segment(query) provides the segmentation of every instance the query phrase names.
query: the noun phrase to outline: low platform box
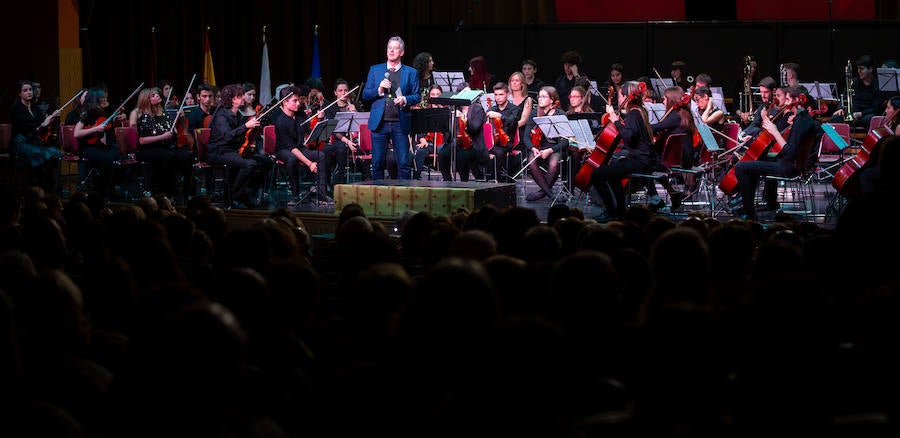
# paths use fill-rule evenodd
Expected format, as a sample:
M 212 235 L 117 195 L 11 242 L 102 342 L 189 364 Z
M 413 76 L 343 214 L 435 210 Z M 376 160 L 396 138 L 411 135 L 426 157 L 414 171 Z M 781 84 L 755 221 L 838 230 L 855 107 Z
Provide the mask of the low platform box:
M 346 205 L 354 202 L 360 204 L 368 216 L 398 217 L 407 211 L 428 211 L 436 215 L 449 215 L 460 207 L 473 211 L 487 204 L 491 204 L 500 209 L 516 205 L 515 184 L 482 182 L 407 180 L 380 180 L 336 185 L 334 189 L 335 201 L 335 211 L 340 212 Z

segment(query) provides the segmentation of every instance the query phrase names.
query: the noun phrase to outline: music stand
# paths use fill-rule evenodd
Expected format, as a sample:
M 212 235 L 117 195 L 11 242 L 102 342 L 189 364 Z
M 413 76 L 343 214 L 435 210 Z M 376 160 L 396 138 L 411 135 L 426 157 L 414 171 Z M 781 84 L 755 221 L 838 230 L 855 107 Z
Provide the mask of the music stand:
M 674 80 L 670 78 L 665 78 L 661 80 L 658 78 L 650 78 L 651 84 L 654 90 L 656 91 L 657 95 L 661 97 L 664 96 L 665 90 L 667 87 L 674 86 Z
M 431 132 L 436 132 L 445 133 L 450 131 L 450 108 L 425 108 L 412 111 L 411 126 L 411 134 L 423 134 Z M 437 145 L 435 139 L 434 150 L 435 157 L 437 154 Z
M 443 72 L 433 71 L 432 75 L 435 81 L 441 88 L 443 93 L 452 93 L 456 91 L 458 85 L 465 82 L 463 72 Z
M 349 135 L 353 133 L 359 133 L 360 129 L 360 125 L 367 123 L 370 113 L 368 112 L 338 112 L 335 116 L 336 126 L 333 132 L 340 133 L 345 133 Z M 351 158 L 348 153 L 345 168 L 345 177 L 346 183 L 350 184 L 350 175 L 349 171 Z M 359 150 L 359 137 L 357 134 L 357 150 Z
M 451 181 L 455 179 L 456 167 L 456 155 L 458 123 L 456 123 L 456 112 L 459 107 L 468 106 L 472 104 L 474 100 L 482 90 L 469 90 L 468 88 L 450 97 L 445 97 L 446 93 L 442 94 L 442 96 L 437 98 L 431 98 L 429 101 L 434 104 L 449 106 L 448 122 L 449 126 L 450 138 L 452 142 L 451 153 Z M 445 146 L 449 141 L 445 139 Z
M 577 139 L 575 131 L 573 129 L 571 122 L 566 115 L 555 115 L 553 116 L 535 117 L 533 120 L 542 132 L 545 137 L 549 139 L 554 138 L 565 138 L 571 142 L 571 139 Z M 573 195 L 566 185 L 561 183 L 562 188 L 554 197 L 551 206 L 555 204 L 561 194 L 565 191 L 568 197 L 572 199 Z M 575 121 L 576 126 L 579 126 L 579 121 Z M 587 127 L 586 120 L 583 126 Z M 586 142 L 588 140 L 581 140 Z
M 310 147 L 314 147 L 320 142 L 327 142 L 337 126 L 337 119 L 327 119 L 316 123 L 316 124 L 313 130 L 307 138 L 305 146 Z M 326 194 L 326 187 L 319 187 L 317 183 L 316 187 L 318 195 L 316 198 L 316 204 L 318 207 L 320 199 Z M 299 203 L 303 203 L 311 193 L 309 190 L 301 199 Z M 317 170 L 320 172 L 325 171 L 322 169 Z
M 817 100 L 835 100 L 833 90 L 836 84 L 830 83 L 821 83 L 817 81 L 816 82 L 807 84 L 802 84 L 809 92 L 810 98 Z
M 724 114 L 728 115 L 729 112 L 725 104 L 724 93 L 722 87 L 709 87 L 712 95 L 711 98 L 714 104 L 717 107 L 722 110 Z
M 878 90 L 884 92 L 891 94 L 897 94 L 900 90 L 900 69 L 896 68 L 877 68 L 878 84 Z

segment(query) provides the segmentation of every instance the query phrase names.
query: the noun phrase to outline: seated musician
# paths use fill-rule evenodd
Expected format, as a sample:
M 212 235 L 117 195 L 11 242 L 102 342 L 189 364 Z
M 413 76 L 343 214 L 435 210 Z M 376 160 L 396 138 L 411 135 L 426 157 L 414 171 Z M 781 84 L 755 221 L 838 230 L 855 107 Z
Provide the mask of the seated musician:
M 493 124 L 494 134 L 494 144 L 489 153 L 493 155 L 496 162 L 498 175 L 494 176 L 499 182 L 511 182 L 506 164 L 506 155 L 513 149 L 518 120 L 521 116 L 521 109 L 509 100 L 509 89 L 507 84 L 503 82 L 498 82 L 493 87 L 495 102 L 486 114 L 487 119 Z M 503 138 L 499 135 L 498 124 L 502 130 Z M 505 139 L 507 144 L 502 144 Z
M 693 117 L 688 107 L 685 93 L 679 85 L 665 88 L 663 99 L 666 111 L 659 122 L 651 125 L 654 135 L 658 137 L 660 146 L 654 148 L 657 152 L 662 153 L 666 144 L 672 136 L 681 135 L 684 140 L 680 143 L 682 161 L 679 166 L 684 169 L 691 169 L 694 164 L 693 137 L 695 129 Z M 678 209 L 686 193 L 672 191 L 670 185 L 665 181 L 666 188 L 669 189 L 673 210 Z M 652 208 L 659 208 L 663 204 L 662 200 L 649 203 Z M 690 179 L 693 184 L 694 174 L 687 173 L 684 179 Z M 655 187 L 647 187 L 651 197 L 655 192 Z
M 455 162 L 456 168 L 451 170 L 452 150 L 448 147 L 441 147 L 439 154 L 439 163 L 444 181 L 452 181 L 453 171 L 457 171 L 461 181 L 468 181 L 470 172 L 476 180 L 484 180 L 483 168 L 488 159 L 488 154 L 483 135 L 483 124 L 487 121 L 484 109 L 479 102 L 475 102 L 467 107 L 463 107 L 457 114 L 458 122 Z M 464 127 L 465 136 L 460 130 Z
M 773 159 L 766 156 L 758 160 L 738 162 L 735 166 L 735 175 L 737 179 L 742 201 L 741 218 L 756 220 L 756 210 L 754 197 L 761 178 L 767 175 L 790 177 L 798 175 L 806 165 L 812 143 L 820 130 L 818 123 L 812 118 L 806 108 L 809 97 L 800 87 L 791 86 L 786 89 L 783 103 L 787 108 L 791 129 L 786 139 L 776 124 L 770 120 L 766 111 L 762 112 L 762 127 L 775 138 L 772 148 L 780 147 L 780 151 Z M 778 206 L 776 198 L 777 185 L 769 184 L 764 192 L 764 196 L 768 209 L 776 210 Z
M 435 153 L 438 143 L 445 144 L 449 142 L 449 134 L 445 132 L 441 133 L 435 133 L 421 133 L 415 134 L 413 147 L 415 151 L 414 154 L 414 160 L 415 166 L 413 170 L 413 179 L 421 179 L 421 172 L 425 169 L 427 157 Z M 435 84 L 429 88 L 429 99 L 437 98 L 441 96 L 442 90 L 439 85 Z M 443 106 L 434 103 L 430 103 L 430 108 L 439 108 Z
M 281 90 L 279 100 L 290 93 L 295 93 L 281 103 L 282 116 L 275 121 L 276 141 L 275 152 L 277 158 L 286 164 L 289 174 L 289 180 L 292 198 L 287 204 L 292 207 L 300 202 L 300 164 L 306 166 L 316 177 L 316 197 L 321 201 L 331 201 L 327 198 L 326 191 L 327 179 L 323 168 L 319 167 L 325 163 L 324 151 L 305 146 L 302 142 L 309 125 L 300 126 L 302 121 L 298 115 L 300 104 L 301 90 L 294 85 Z M 314 200 L 308 196 L 307 200 Z
M 172 128 L 173 122 L 165 113 L 163 107 L 163 98 L 160 88 L 144 88 L 138 96 L 137 107 L 139 114 L 137 121 L 138 143 L 137 160 L 151 164 L 153 178 L 151 178 L 152 190 L 155 194 L 163 194 L 171 198 L 176 195 L 179 176 L 182 180 L 182 188 L 183 201 L 186 202 L 189 195 L 190 179 L 193 154 L 189 147 L 176 147 L 177 134 Z
M 759 81 L 759 87 L 761 102 L 756 108 L 752 114 L 741 113 L 742 122 L 746 123 L 746 128 L 743 129 L 743 133 L 739 141 L 745 142 L 760 133 L 762 129 L 762 122 L 760 112 L 766 108 L 770 108 L 773 101 L 773 93 L 776 88 L 776 84 L 774 78 L 767 76 Z
M 526 201 L 536 201 L 552 195 L 552 188 L 560 173 L 559 168 L 562 155 L 568 149 L 568 140 L 563 138 L 549 138 L 545 135 L 540 135 L 538 141 L 531 134 L 540 130 L 534 120 L 535 117 L 540 117 L 565 114 L 560 107 L 560 97 L 555 87 L 544 86 L 538 94 L 537 107 L 532 111 L 525 128 L 526 134 L 524 140 L 527 148 L 534 158 L 529 165 L 529 171 L 534 181 L 540 188 L 526 195 Z M 568 201 L 560 195 L 560 202 Z
M 211 115 L 215 108 L 215 104 L 214 97 L 216 93 L 216 87 L 205 83 L 198 86 L 197 103 L 199 106 L 188 114 L 189 128 L 192 134 L 196 128 L 209 127 L 212 117 Z
M 857 78 L 853 79 L 851 83 L 852 90 L 850 102 L 852 113 L 850 118 L 847 114 L 847 108 L 843 107 L 836 109 L 831 118 L 831 123 L 838 123 L 847 122 L 854 126 L 868 128 L 872 117 L 881 112 L 883 101 L 876 79 L 872 58 L 868 55 L 863 55 L 857 59 L 856 66 Z
M 716 131 L 721 132 L 724 130 L 725 117 L 724 111 L 720 109 L 713 103 L 711 90 L 707 86 L 695 87 L 694 96 L 694 101 L 696 105 L 696 120 L 705 124 Z M 684 164 L 690 163 L 690 168 L 699 163 L 699 159 L 704 147 L 702 140 L 698 136 L 691 153 L 687 156 L 683 156 Z M 696 189 L 696 175 L 692 174 L 685 174 L 685 195 L 690 196 Z M 717 143 L 714 148 L 723 148 L 725 140 L 722 136 L 715 136 Z
M 209 162 L 216 165 L 225 165 L 238 170 L 231 182 L 231 192 L 234 206 L 238 208 L 259 207 L 263 199 L 262 191 L 264 179 L 275 163 L 263 153 L 262 148 L 257 148 L 248 159 L 238 153 L 247 140 L 246 135 L 249 129 L 260 128 L 260 122 L 254 117 L 245 117 L 238 111 L 244 104 L 244 86 L 240 84 L 230 84 L 221 89 L 222 103 L 213 114 L 208 148 Z
M 347 182 L 347 173 L 350 163 L 348 157 L 352 154 L 357 154 L 359 144 L 353 141 L 357 133 L 350 134 L 334 132 L 332 136 L 332 142 L 325 148 L 326 158 L 329 164 L 329 169 L 324 169 L 326 175 L 330 177 L 334 173 L 334 179 L 328 183 L 331 188 L 335 184 L 341 184 Z M 334 95 L 337 101 L 324 111 L 325 119 L 334 120 L 338 112 L 357 112 L 356 103 L 350 99 L 348 81 L 339 78 L 335 83 Z

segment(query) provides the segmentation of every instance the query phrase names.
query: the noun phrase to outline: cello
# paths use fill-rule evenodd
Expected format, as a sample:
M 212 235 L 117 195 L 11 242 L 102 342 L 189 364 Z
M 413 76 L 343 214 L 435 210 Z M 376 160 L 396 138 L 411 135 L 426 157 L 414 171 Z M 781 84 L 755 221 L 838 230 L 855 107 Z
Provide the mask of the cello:
M 886 118 L 882 125 L 871 130 L 867 135 L 858 153 L 848 161 L 842 165 L 840 169 L 836 172 L 832 180 L 832 186 L 843 196 L 850 198 L 859 197 L 861 190 L 857 171 L 872 163 L 877 162 L 881 141 L 884 138 L 895 134 L 888 126 L 891 122 L 897 119 L 897 115 L 900 111 L 894 111 L 890 118 Z
M 603 128 L 600 130 L 595 138 L 595 145 L 591 153 L 582 165 L 580 169 L 573 179 L 573 184 L 581 190 L 585 192 L 589 191 L 591 174 L 595 168 L 607 164 L 612 155 L 612 153 L 620 142 L 620 135 L 614 123 L 609 121 L 609 114 L 607 113 L 602 116 Z M 610 105 L 613 100 L 614 87 L 610 86 L 608 92 L 609 97 L 607 101 Z

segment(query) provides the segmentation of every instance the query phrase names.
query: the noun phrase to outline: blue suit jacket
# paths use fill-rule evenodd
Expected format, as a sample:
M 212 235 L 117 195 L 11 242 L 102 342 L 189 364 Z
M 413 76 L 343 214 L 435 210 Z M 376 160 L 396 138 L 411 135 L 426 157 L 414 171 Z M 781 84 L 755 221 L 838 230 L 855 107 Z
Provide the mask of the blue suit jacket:
M 370 67 L 362 94 L 362 100 L 369 104 L 370 114 L 368 125 L 370 130 L 375 131 L 382 120 L 385 106 L 385 98 L 379 95 L 379 84 L 385 77 L 388 63 L 384 62 Z M 406 99 L 406 105 L 399 110 L 399 118 L 403 132 L 409 134 L 411 127 L 410 109 L 421 100 L 417 71 L 412 67 L 403 64 L 400 71 L 401 77 L 399 91 Z

